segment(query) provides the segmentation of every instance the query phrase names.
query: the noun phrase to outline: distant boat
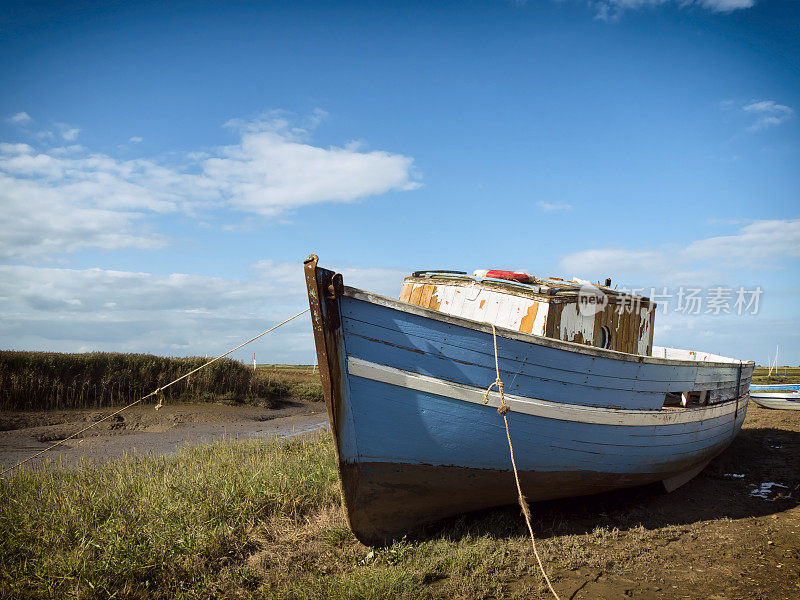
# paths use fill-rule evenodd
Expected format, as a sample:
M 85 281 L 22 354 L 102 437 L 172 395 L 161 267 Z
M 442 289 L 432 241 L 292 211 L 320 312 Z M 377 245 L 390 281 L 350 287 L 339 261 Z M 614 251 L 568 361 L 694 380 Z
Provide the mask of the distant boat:
M 399 538 L 416 527 L 470 511 L 515 503 L 517 498 L 503 419 L 496 412 L 501 400 L 493 390 L 484 405 L 485 391 L 496 379 L 493 324 L 496 329 L 497 359 L 510 411 L 507 415 L 523 492 L 530 501 L 570 497 L 662 481 L 669 491 L 691 479 L 731 443 L 744 422 L 754 364 L 716 355 L 652 346 L 655 302 L 613 291 L 609 281 L 592 289 L 596 299 L 585 305 L 584 283 L 497 272 L 416 272 L 404 281 L 400 301 L 345 286 L 341 275 L 317 266 L 318 257 L 311 254 L 304 265 L 320 374 L 337 452 L 345 506 L 353 533 L 364 543 L 375 544 Z
M 778 359 L 779 345 L 776 345 L 776 351 L 774 361 L 768 356 L 768 363 L 769 367 L 768 376 L 775 377 L 788 377 L 788 371 L 781 375 L 779 372 L 778 363 Z
M 774 385 L 761 385 L 757 384 L 751 386 L 750 395 L 754 402 L 763 407 L 773 409 L 796 410 L 800 410 L 800 384 L 796 385 L 786 385 L 782 384 Z

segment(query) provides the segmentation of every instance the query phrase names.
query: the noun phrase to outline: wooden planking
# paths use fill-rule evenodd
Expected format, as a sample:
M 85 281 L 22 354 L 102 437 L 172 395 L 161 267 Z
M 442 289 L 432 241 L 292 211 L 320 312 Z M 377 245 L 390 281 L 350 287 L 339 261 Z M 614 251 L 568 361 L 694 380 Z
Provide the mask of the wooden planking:
M 410 298 L 414 287 L 414 285 L 410 283 L 403 283 L 399 300 L 405 302 L 410 302 Z
M 601 327 L 606 326 L 612 335 L 610 349 L 631 354 L 639 354 L 652 348 L 652 334 L 654 312 L 645 307 L 639 312 L 625 309 L 621 313 L 619 304 L 608 304 L 594 316 L 584 317 L 578 313 L 575 298 L 561 299 L 554 303 L 545 298 L 538 300 L 525 296 L 487 288 L 479 283 L 461 284 L 404 283 L 400 299 L 424 308 L 430 308 L 444 313 L 522 332 L 593 346 Z M 565 310 L 569 311 L 569 323 L 564 322 Z M 591 319 L 588 329 L 585 322 Z M 539 324 L 535 324 L 540 312 Z
M 582 346 L 551 341 L 543 338 L 521 334 L 526 340 L 517 339 L 512 332 L 498 332 L 498 349 L 501 360 L 523 360 L 554 371 L 571 371 L 586 375 L 611 376 L 639 381 L 660 381 L 672 386 L 681 382 L 695 382 L 700 370 L 705 378 L 719 380 L 688 389 L 713 389 L 724 380 L 735 380 L 738 365 L 702 362 L 639 358 L 633 361 L 628 355 L 590 348 L 581 353 Z M 422 349 L 439 348 L 444 340 L 454 349 L 462 348 L 484 354 L 491 350 L 491 327 L 465 320 L 461 326 L 406 311 L 397 311 L 385 306 L 347 297 L 342 297 L 342 315 L 380 329 L 370 335 L 381 340 L 386 335 L 397 335 L 401 345 L 420 344 Z M 387 329 L 388 326 L 397 333 L 391 334 Z M 431 316 L 441 314 L 429 310 Z M 747 367 L 752 370 L 752 363 Z
M 592 361 L 596 359 L 611 360 L 619 364 L 619 368 L 626 369 L 644 367 L 644 371 L 640 372 L 637 379 L 654 379 L 649 374 L 666 373 L 665 369 L 689 367 L 697 369 L 698 365 L 705 372 L 711 372 L 715 370 L 726 373 L 740 364 L 738 360 L 706 354 L 701 362 L 680 357 L 694 353 L 685 350 L 667 349 L 667 357 L 646 357 L 615 352 L 507 330 L 502 330 L 497 333 L 511 344 L 526 348 L 532 345 L 564 351 L 575 357 L 581 355 Z M 404 321 L 425 323 L 425 329 L 442 328 L 448 332 L 466 330 L 492 334 L 490 325 L 472 321 L 400 302 L 386 297 L 345 286 L 345 292 L 341 302 L 351 307 L 356 303 L 363 303 L 371 308 L 367 312 L 388 310 L 393 311 L 379 319 L 380 323 L 387 318 L 395 320 L 397 325 L 403 326 Z M 750 361 L 742 364 L 742 379 L 751 376 L 755 364 Z M 585 366 L 591 369 L 591 362 Z M 654 378 L 660 380 L 660 375 Z
M 611 406 L 624 406 L 626 401 L 633 402 L 629 408 L 661 408 L 666 390 L 680 391 L 693 388 L 694 370 L 686 370 L 682 373 L 690 379 L 680 381 L 680 372 L 675 372 L 669 381 L 652 381 L 644 379 L 622 377 L 612 369 L 604 370 L 599 363 L 590 369 L 580 370 L 572 361 L 572 357 L 534 346 L 515 356 L 510 356 L 505 350 L 508 340 L 498 338 L 500 368 L 504 378 L 508 378 L 507 389 L 525 395 L 569 401 L 570 396 L 594 393 L 593 401 Z M 412 371 L 480 386 L 493 379 L 494 359 L 491 342 L 481 347 L 465 347 L 460 337 L 444 332 L 438 337 L 420 336 L 421 331 L 404 332 L 362 322 L 345 315 L 343 325 L 349 353 L 362 358 Z
M 352 392 L 354 427 L 359 439 L 359 460 L 388 460 L 457 465 L 484 468 L 508 468 L 508 452 L 503 422 L 497 415 L 495 407 L 482 405 L 482 396 L 474 403 L 352 375 L 348 378 Z M 680 463 L 724 447 L 736 433 L 744 415 L 732 411 L 703 421 L 639 427 L 554 419 L 521 413 L 513 409 L 507 416 L 514 435 L 515 453 L 519 469 L 544 470 L 560 470 L 565 469 L 620 472 L 674 471 Z M 634 432 L 653 432 L 649 437 L 631 437 Z
M 506 394 L 506 401 L 514 412 L 546 418 L 572 422 L 639 427 L 647 427 L 700 422 L 728 415 L 736 411 L 735 402 L 729 402 L 710 407 L 690 408 L 679 410 L 631 410 L 594 407 L 583 404 L 570 404 Z M 349 356 L 348 361 L 348 372 L 352 375 L 392 385 L 476 404 L 484 405 L 484 389 L 478 388 L 398 369 Z M 493 392 L 489 394 L 487 405 L 496 408 L 500 405 L 499 395 Z
M 624 406 L 631 408 L 660 408 L 663 404 L 665 391 L 691 389 L 694 384 L 690 381 L 656 382 L 574 371 L 567 368 L 555 369 L 539 365 L 540 355 L 535 348 L 527 355 L 515 360 L 499 358 L 501 377 L 507 380 L 506 391 L 551 400 L 569 401 L 572 396 L 587 397 L 593 394 L 592 402 L 597 405 Z M 411 371 L 480 387 L 494 380 L 494 357 L 490 347 L 481 352 L 452 345 L 449 339 L 432 342 L 422 338 L 404 336 L 361 324 L 348 318 L 344 322 L 348 351 L 353 356 Z
M 538 314 L 538 310 L 540 305 L 538 302 L 534 302 L 528 309 L 525 315 L 521 319 L 519 331 L 526 333 L 532 333 L 535 321 Z
M 422 286 L 423 291 L 420 296 L 418 305 L 424 307 L 429 308 L 430 301 L 435 287 L 430 284 L 426 284 Z

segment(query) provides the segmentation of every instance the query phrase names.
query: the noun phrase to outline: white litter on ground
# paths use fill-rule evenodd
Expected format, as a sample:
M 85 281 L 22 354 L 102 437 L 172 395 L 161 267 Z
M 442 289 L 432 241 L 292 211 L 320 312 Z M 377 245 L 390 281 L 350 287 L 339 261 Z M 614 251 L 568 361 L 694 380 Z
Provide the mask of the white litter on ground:
M 750 494 L 751 497 L 759 497 L 765 499 L 770 499 L 769 497 L 772 492 L 772 488 L 781 488 L 788 489 L 787 486 L 774 482 L 765 482 L 760 484 L 760 487 L 751 491 Z
M 726 473 L 725 475 L 724 473 L 724 477 L 735 478 L 744 478 L 745 476 L 745 474 L 730 473 Z

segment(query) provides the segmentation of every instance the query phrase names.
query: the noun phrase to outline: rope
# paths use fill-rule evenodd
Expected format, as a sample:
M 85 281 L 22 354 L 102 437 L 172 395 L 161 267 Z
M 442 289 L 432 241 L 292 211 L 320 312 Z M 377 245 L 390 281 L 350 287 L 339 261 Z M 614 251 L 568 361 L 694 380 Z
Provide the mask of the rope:
M 159 394 L 169 387 L 237 350 L 309 311 L 311 309 L 308 308 L 302 311 L 254 337 L 223 354 L 211 360 L 163 386 L 125 406 L 88 426 L 29 457 L 6 469 L 0 473 L 0 477 L 29 461 L 49 451 L 63 443 L 77 436 L 135 405 L 155 395 Z M 159 398 L 158 405 L 154 407 L 157 410 L 163 406 L 163 398 Z
M 550 590 L 557 600 L 561 600 L 554 589 L 546 573 L 536 545 L 535 537 L 532 529 L 530 508 L 522 492 L 514 455 L 513 446 L 511 440 L 507 414 L 510 410 L 510 406 L 507 403 L 504 394 L 504 385 L 500 377 L 496 330 L 494 323 L 488 323 L 492 327 L 494 346 L 494 354 L 496 370 L 496 380 L 487 389 L 484 395 L 484 404 L 488 404 L 489 394 L 493 387 L 497 387 L 500 398 L 500 404 L 497 411 L 504 419 L 511 461 L 518 493 L 518 500 L 522 510 L 530 536 L 534 552 L 541 572 Z

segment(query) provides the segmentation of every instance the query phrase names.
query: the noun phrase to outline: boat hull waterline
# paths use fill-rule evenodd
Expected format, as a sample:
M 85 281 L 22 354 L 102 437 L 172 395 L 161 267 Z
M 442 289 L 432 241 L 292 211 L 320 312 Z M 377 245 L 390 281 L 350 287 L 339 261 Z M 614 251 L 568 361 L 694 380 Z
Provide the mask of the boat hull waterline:
M 313 254 L 306 262 L 306 278 L 323 389 L 336 444 L 344 501 L 352 530 L 361 541 L 372 545 L 401 537 L 413 528 L 466 512 L 515 503 L 516 495 L 503 420 L 496 412 L 500 397 L 493 391 L 484 405 L 484 391 L 495 378 L 493 335 L 491 326 L 345 287 L 339 275 L 319 267 Z M 523 491 L 529 501 L 579 496 L 662 481 L 672 488 L 695 474 L 731 443 L 745 419 L 752 363 L 691 361 L 631 355 L 497 328 L 497 347 L 500 369 L 511 411 L 508 419 Z M 662 409 L 667 394 L 703 391 L 724 399 L 708 406 Z

